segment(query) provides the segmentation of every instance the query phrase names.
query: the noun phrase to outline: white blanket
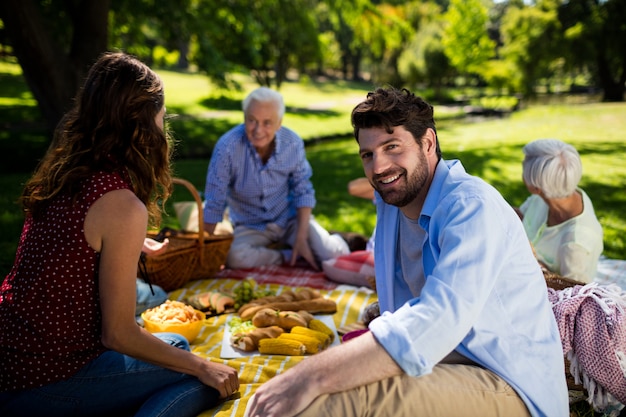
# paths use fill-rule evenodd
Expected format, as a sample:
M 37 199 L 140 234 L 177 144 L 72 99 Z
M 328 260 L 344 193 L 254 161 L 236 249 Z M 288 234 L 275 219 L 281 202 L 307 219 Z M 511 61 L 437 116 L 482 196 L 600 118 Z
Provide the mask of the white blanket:
M 594 281 L 595 282 L 602 285 L 615 284 L 619 286 L 626 291 L 626 260 L 611 259 L 603 257 L 601 257 L 598 263 L 598 267 Z

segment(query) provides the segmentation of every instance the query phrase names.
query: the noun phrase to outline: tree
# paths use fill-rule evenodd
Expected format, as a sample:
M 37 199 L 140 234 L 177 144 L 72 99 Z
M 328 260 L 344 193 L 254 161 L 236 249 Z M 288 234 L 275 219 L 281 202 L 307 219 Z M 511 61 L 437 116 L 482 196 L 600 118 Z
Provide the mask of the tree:
M 487 10 L 480 0 L 451 0 L 449 7 L 444 16 L 447 23 L 442 41 L 445 53 L 454 67 L 462 74 L 475 74 L 479 73 L 481 66 L 494 55 L 495 43 L 489 38 L 487 33 L 488 15 Z
M 503 19 L 501 27 L 503 43 L 501 54 L 504 60 L 514 63 L 519 73 L 523 93 L 530 96 L 535 94 L 535 87 L 541 78 L 550 78 L 553 74 L 553 64 L 560 55 L 559 51 L 561 43 L 560 26 L 555 8 L 543 10 L 539 7 L 530 7 L 522 6 L 521 8 L 515 7 L 509 7 Z
M 37 2 L 33 0 L 1 0 L 0 5 L 0 15 L 15 55 L 22 69 L 24 77 L 36 100 L 44 118 L 50 128 L 54 128 L 61 117 L 68 108 L 88 68 L 107 47 L 108 22 L 107 18 L 110 0 L 77 0 L 70 2 Z
M 399 72 L 408 84 L 434 87 L 435 99 L 441 101 L 445 99 L 443 95 L 443 87 L 452 81 L 456 73 L 444 51 L 441 39 L 444 32 L 444 21 L 441 16 L 441 7 L 433 2 L 425 2 L 420 5 L 420 16 L 419 21 L 416 25 L 419 29 L 413 36 L 409 44 L 404 50 L 399 60 Z
M 564 30 L 565 37 L 569 44 L 567 57 L 571 66 L 578 68 L 589 68 L 603 89 L 603 101 L 623 101 L 624 97 L 626 78 L 626 23 L 626 0 L 571 0 L 563 3 L 559 9 L 559 18 Z
M 360 79 L 360 72 L 364 51 L 367 47 L 367 44 L 363 44 L 360 38 L 356 36 L 355 29 L 366 10 L 373 7 L 369 0 L 325 0 L 319 2 L 316 13 L 320 29 L 325 33 L 331 33 L 337 44 L 339 51 L 340 68 L 344 79 L 349 79 L 356 80 Z
M 373 80 L 377 83 L 401 84 L 401 80 L 398 74 L 398 66 L 397 62 L 404 48 L 414 32 L 405 19 L 404 6 L 396 6 L 384 4 L 366 6 L 354 25 L 355 37 L 359 44 L 363 46 L 362 51 L 370 60 L 372 64 Z
M 273 83 L 279 88 L 286 79 L 289 68 L 303 68 L 310 64 L 314 65 L 319 61 L 320 49 L 316 23 L 311 12 L 315 2 L 311 0 L 272 0 L 260 1 L 238 0 L 203 0 L 198 2 L 198 7 L 193 13 L 196 18 L 196 25 L 193 31 L 198 50 L 194 57 L 200 68 L 210 73 L 216 65 L 221 69 L 226 70 L 237 68 L 249 69 L 259 84 L 269 86 Z
M 196 2 L 192 0 L 160 1 L 156 0 L 112 0 L 111 8 L 109 12 L 109 47 L 122 50 L 134 55 L 149 65 L 172 65 L 157 59 L 155 50 L 159 47 L 178 55 L 176 65 L 182 69 L 188 68 L 188 54 L 194 20 L 193 7 Z
M 48 125 L 52 129 L 68 109 L 88 69 L 101 53 L 109 48 L 118 49 L 134 54 L 151 66 L 155 48 L 160 46 L 168 50 L 179 50 L 179 63 L 184 66 L 189 56 L 212 80 L 226 83 L 228 72 L 243 68 L 251 70 L 260 84 L 269 85 L 273 82 L 278 86 L 285 80 L 289 67 L 302 68 L 318 61 L 319 47 L 316 24 L 312 12 L 316 0 L 188 0 L 168 1 L 146 0 L 83 0 L 61 1 L 37 0 L 1 0 L 0 5 L 0 16 L 13 53 L 17 58 L 25 78 Z

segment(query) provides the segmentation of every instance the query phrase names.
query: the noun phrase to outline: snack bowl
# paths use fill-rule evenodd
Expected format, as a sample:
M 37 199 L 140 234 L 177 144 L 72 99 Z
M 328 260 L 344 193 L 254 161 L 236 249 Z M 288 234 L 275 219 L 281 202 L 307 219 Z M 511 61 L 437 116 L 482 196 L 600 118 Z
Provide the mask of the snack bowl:
M 206 317 L 205 313 L 196 309 L 192 309 L 197 320 L 180 323 L 174 322 L 167 320 L 162 321 L 153 319 L 149 309 L 141 314 L 144 324 L 144 328 L 151 333 L 168 332 L 180 334 L 186 338 L 189 343 L 192 343 L 194 339 L 198 336 L 203 326 Z

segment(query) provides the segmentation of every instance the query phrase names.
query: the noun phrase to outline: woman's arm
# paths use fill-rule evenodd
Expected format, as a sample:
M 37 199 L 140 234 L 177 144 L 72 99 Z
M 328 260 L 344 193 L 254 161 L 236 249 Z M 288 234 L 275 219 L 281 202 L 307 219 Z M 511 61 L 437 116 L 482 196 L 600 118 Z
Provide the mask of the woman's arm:
M 136 324 L 135 317 L 137 263 L 144 243 L 148 217 L 146 207 L 130 190 L 116 190 L 108 193 L 95 202 L 89 210 L 85 222 L 85 235 L 90 245 L 101 253 L 99 274 L 102 317 L 102 343 L 109 348 L 126 355 L 176 371 L 196 376 L 205 384 L 217 389 L 222 397 L 228 397 L 240 387 L 235 369 L 222 364 L 213 363 L 187 351 L 176 348 L 164 343 Z

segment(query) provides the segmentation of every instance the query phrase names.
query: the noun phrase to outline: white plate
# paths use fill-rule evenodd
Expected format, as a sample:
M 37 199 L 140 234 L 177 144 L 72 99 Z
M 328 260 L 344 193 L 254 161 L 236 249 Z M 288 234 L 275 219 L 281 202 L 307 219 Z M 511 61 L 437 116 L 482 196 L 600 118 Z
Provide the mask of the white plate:
M 223 359 L 232 359 L 260 355 L 259 351 L 245 352 L 233 347 L 230 342 L 231 335 L 230 328 L 228 324 L 235 315 L 231 314 L 227 317 L 224 331 L 220 356 Z M 333 332 L 335 336 L 331 346 L 339 345 L 340 343 L 335 324 L 332 315 L 315 315 L 314 317 L 318 319 L 328 326 Z

